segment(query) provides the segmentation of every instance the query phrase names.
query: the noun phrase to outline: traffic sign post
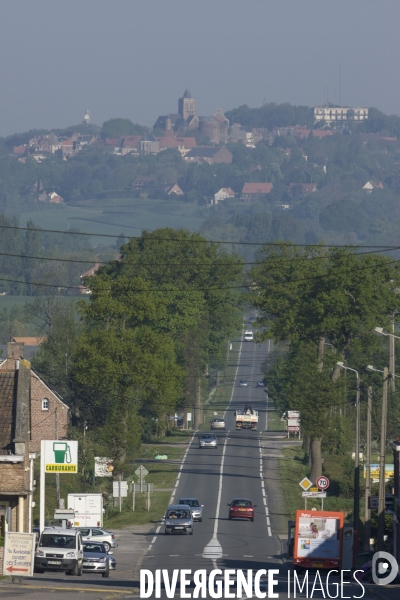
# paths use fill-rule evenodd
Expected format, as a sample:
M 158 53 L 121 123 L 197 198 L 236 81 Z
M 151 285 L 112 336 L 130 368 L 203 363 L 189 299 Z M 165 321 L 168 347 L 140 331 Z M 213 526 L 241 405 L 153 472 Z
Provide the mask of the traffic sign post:
M 140 485 L 140 492 L 148 492 L 147 506 L 147 510 L 150 511 L 151 502 L 150 497 L 150 493 L 154 491 L 154 484 L 146 484 L 143 479 L 150 473 L 142 464 L 136 469 L 135 474 L 139 477 Z M 133 484 L 133 511 L 135 506 L 135 484 Z
M 6 575 L 10 575 L 18 577 L 33 577 L 34 568 L 35 533 L 25 533 L 5 532 L 4 549 L 3 572 Z
M 307 491 L 312 485 L 312 481 L 306 477 L 304 477 L 299 483 L 300 487 L 304 490 L 302 491 Z
M 142 492 L 143 482 L 144 479 L 148 474 L 149 473 L 147 469 L 142 465 L 141 465 L 135 470 L 135 474 L 138 476 L 140 483 L 140 492 Z
M 325 476 L 321 476 L 317 478 L 316 483 L 317 488 L 321 490 L 326 490 L 329 486 L 330 483 L 328 478 Z

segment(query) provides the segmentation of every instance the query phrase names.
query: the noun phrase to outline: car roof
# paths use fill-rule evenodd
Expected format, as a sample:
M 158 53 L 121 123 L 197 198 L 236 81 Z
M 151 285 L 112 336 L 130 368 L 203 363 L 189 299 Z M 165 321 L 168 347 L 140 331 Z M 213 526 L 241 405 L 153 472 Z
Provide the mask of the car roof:
M 242 500 L 247 501 L 252 503 L 252 501 L 250 499 L 241 497 L 237 497 L 239 498 L 235 498 L 231 501 L 234 502 L 232 501 Z
M 178 510 L 182 510 L 182 507 L 188 508 L 190 510 L 191 507 L 189 505 L 181 504 L 175 504 L 167 507 L 167 510 L 177 509 Z
M 52 526 L 48 526 L 50 527 L 45 527 L 42 532 L 43 533 L 54 533 L 66 535 L 76 536 L 77 532 L 77 530 L 72 528 L 68 529 L 60 527 Z
M 194 497 L 183 497 L 179 499 L 179 503 L 182 500 L 198 500 L 198 498 Z M 183 504 L 179 504 L 180 508 L 182 505 Z

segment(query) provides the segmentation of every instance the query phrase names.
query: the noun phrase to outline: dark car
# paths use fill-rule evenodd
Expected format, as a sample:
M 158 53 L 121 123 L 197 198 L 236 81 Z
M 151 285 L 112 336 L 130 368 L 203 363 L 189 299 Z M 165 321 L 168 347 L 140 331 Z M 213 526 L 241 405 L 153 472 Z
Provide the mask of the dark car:
M 254 521 L 254 510 L 255 506 L 249 499 L 239 498 L 235 498 L 229 506 L 229 519 L 238 518 L 245 518 Z
M 264 382 L 263 380 L 259 380 L 258 382 L 257 380 L 256 387 L 259 388 L 264 388 L 265 386 Z
M 88 572 L 101 573 L 103 578 L 108 578 L 110 569 L 110 557 L 103 543 L 90 542 L 85 542 L 83 545 L 83 571 Z

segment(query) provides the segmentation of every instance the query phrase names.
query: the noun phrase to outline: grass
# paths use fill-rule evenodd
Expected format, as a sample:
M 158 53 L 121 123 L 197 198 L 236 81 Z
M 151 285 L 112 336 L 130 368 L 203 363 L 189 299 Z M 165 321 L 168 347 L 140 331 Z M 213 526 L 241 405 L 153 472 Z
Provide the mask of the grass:
M 139 198 L 119 199 L 95 200 L 77 202 L 72 205 L 66 204 L 56 210 L 52 207 L 21 213 L 20 220 L 22 224 L 31 219 L 43 229 L 66 230 L 70 227 L 76 227 L 83 231 L 96 234 L 108 234 L 118 236 L 122 231 L 128 236 L 140 235 L 142 229 L 153 230 L 161 227 L 184 228 L 196 232 L 206 217 L 198 205 L 180 202 L 172 202 Z M 93 237 L 93 244 L 104 243 L 104 239 Z
M 285 431 L 285 422 L 281 420 L 282 411 L 273 410 L 269 410 L 271 411 L 268 411 L 268 426 L 267 430 L 269 431 L 278 432 Z

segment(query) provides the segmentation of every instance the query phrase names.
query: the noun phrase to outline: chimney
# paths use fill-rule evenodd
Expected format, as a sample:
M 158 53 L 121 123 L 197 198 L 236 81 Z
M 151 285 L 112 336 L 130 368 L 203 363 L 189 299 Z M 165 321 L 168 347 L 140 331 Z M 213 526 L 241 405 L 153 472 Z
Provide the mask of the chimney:
M 8 342 L 7 345 L 7 358 L 10 359 L 18 360 L 24 357 L 24 344 L 23 342 L 19 343 L 15 342 Z
M 15 437 L 14 441 L 15 445 L 15 454 L 20 455 L 25 455 L 25 445 L 29 439 L 30 423 L 30 392 L 31 366 L 30 362 L 26 360 L 22 360 L 20 363 L 18 372 L 17 395 L 15 426 Z

